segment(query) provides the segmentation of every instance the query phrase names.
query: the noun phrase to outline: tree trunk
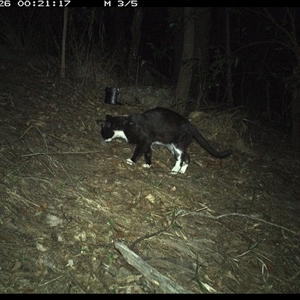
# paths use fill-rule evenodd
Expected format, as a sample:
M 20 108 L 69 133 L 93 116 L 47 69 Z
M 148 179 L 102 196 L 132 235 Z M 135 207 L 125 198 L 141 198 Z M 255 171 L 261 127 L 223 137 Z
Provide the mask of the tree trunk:
M 184 7 L 184 28 L 183 49 L 182 54 L 181 65 L 177 84 L 175 93 L 176 99 L 175 106 L 178 112 L 182 114 L 185 112 L 186 107 L 188 103 L 188 99 L 191 82 L 193 73 L 194 57 L 195 33 L 195 20 L 194 22 L 195 17 L 194 13 L 195 9 L 192 7 Z
M 130 78 L 131 83 L 135 81 L 137 83 L 138 79 L 139 69 L 139 58 L 138 53 L 140 41 L 141 33 L 141 27 L 143 14 L 141 6 L 134 9 L 134 16 L 132 26 L 132 39 L 129 54 L 129 58 L 128 71 Z
M 293 143 L 296 147 L 300 147 L 300 46 L 297 39 L 296 21 L 295 18 L 294 9 L 292 8 L 286 7 L 285 10 L 288 17 L 285 21 L 285 23 L 290 22 L 291 29 L 287 30 L 283 25 L 274 18 L 267 8 L 263 8 L 266 16 L 275 26 L 279 31 L 283 33 L 288 42 L 284 42 L 288 47 L 295 55 L 296 61 L 296 65 L 293 71 L 293 77 L 294 81 L 292 93 L 291 113 L 292 121 L 292 139 Z
M 65 61 L 66 43 L 67 30 L 68 16 L 68 12 L 69 8 L 67 7 L 65 7 L 64 10 L 64 18 L 63 27 L 62 42 L 62 46 L 61 61 L 61 65 L 60 76 L 61 78 L 65 78 L 65 74 L 66 68 Z
M 183 24 L 183 7 L 170 7 L 168 8 L 170 19 L 169 24 L 169 28 L 171 28 L 172 32 L 172 46 L 174 50 L 172 60 L 172 82 L 173 82 L 175 86 L 177 82 L 180 69 L 182 53 L 183 37 L 182 22 Z
M 207 87 L 207 76 L 210 62 L 209 59 L 210 35 L 211 7 L 197 7 L 196 9 L 197 17 L 195 22 L 196 26 L 195 31 L 195 58 L 198 63 L 195 71 L 198 76 L 194 79 L 197 91 L 197 99 L 192 108 L 197 110 L 203 101 L 208 101 L 209 94 Z
M 227 59 L 226 63 L 227 65 L 226 72 L 227 92 L 227 104 L 231 105 L 232 106 L 234 102 L 233 96 L 232 83 L 232 74 L 231 70 L 232 62 L 231 56 L 230 37 L 230 8 L 226 6 L 225 11 L 225 17 L 226 45 L 226 55 Z
M 294 145 L 299 148 L 300 146 L 300 75 L 298 69 L 299 71 L 300 65 L 300 56 L 298 60 L 298 67 L 294 68 L 297 70 L 294 73 L 296 83 L 295 81 L 293 92 L 292 103 L 291 107 L 292 109 L 291 115 L 292 113 L 292 140 Z
M 122 8 L 116 7 L 112 7 L 112 16 L 114 19 L 113 23 L 114 31 L 113 36 L 114 40 L 114 44 L 119 53 L 124 53 L 123 51 L 126 50 L 125 33 L 126 25 L 125 21 L 127 16 Z M 126 55 L 130 52 L 128 51 L 127 53 L 126 51 Z

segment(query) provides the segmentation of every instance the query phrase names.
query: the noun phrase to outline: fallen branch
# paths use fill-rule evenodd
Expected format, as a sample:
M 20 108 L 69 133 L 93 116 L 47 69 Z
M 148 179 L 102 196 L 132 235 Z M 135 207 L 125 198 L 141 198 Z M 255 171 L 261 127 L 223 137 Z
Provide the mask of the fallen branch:
M 161 288 L 165 293 L 179 293 L 183 294 L 186 293 L 190 293 L 160 273 L 155 269 L 141 259 L 137 254 L 132 251 L 125 245 L 119 242 L 115 242 L 115 248 L 120 251 L 126 261 L 135 268 L 142 274 L 150 281 Z

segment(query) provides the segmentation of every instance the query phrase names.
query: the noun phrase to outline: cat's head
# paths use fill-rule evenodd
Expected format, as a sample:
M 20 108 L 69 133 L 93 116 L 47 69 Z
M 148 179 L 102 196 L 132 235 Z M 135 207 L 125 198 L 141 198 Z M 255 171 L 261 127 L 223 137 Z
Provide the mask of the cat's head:
M 124 129 L 126 125 L 128 122 L 128 118 L 123 116 L 114 117 L 110 115 L 106 115 L 106 119 L 105 121 L 99 120 L 95 121 L 101 126 L 101 130 L 100 132 L 103 138 L 106 142 L 110 142 L 112 139 L 120 137 L 121 138 L 127 139 L 124 135 Z

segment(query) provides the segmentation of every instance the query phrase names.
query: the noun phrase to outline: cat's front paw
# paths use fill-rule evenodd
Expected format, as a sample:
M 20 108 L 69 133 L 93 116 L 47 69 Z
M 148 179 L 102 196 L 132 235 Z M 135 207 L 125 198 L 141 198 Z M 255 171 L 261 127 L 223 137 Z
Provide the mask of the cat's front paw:
M 148 164 L 143 164 L 142 167 L 145 168 L 150 168 L 152 166 Z
M 135 163 L 130 159 L 126 159 L 126 163 L 130 165 L 134 165 Z

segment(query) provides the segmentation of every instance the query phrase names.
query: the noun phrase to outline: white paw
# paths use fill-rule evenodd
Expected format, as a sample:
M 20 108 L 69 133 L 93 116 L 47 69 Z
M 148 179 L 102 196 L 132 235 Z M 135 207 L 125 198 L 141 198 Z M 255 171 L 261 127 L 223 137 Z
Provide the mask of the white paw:
M 183 164 L 179 171 L 182 175 L 183 174 L 186 172 L 188 165 L 189 164 L 184 163 Z
M 143 164 L 142 167 L 145 168 L 150 168 L 152 166 L 148 164 Z
M 176 162 L 175 166 L 172 169 L 170 173 L 170 174 L 174 175 L 179 173 L 184 174 L 186 172 L 188 165 L 189 164 L 183 163 L 182 167 L 180 167 L 180 165 Z
M 126 163 L 130 165 L 134 165 L 135 163 L 130 159 L 126 159 Z
M 180 171 L 180 167 L 179 163 L 176 162 L 176 163 L 172 169 L 171 172 L 171 174 L 176 174 Z
M 177 169 L 173 168 L 170 173 L 171 175 L 175 175 L 178 174 L 179 171 Z

